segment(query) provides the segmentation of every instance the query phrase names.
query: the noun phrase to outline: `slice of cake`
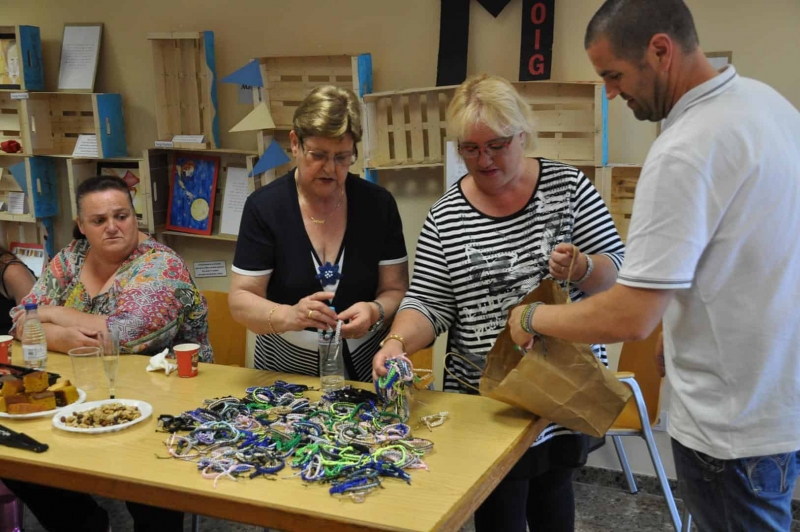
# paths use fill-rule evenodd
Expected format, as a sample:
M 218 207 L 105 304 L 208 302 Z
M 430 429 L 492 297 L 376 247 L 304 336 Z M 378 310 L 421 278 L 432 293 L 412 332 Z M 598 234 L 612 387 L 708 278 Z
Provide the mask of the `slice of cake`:
M 67 379 L 65 379 L 53 385 L 48 388 L 47 387 L 47 391 L 51 391 L 54 392 L 62 389 L 66 387 L 71 386 L 71 382 Z
M 24 385 L 22 379 L 12 378 L 3 382 L 3 386 L 0 390 L 0 395 L 7 397 L 20 394 L 24 392 Z
M 26 393 L 35 393 L 45 391 L 49 385 L 49 378 L 47 373 L 42 371 L 34 371 L 23 376 L 23 382 Z
M 10 406 L 14 404 L 30 403 L 29 396 L 24 394 L 18 394 L 16 395 L 5 396 L 5 400 L 6 404 L 10 411 Z
M 45 405 L 41 404 L 26 403 L 8 404 L 8 414 L 26 414 L 46 411 L 48 409 Z
M 51 391 L 45 391 L 41 392 L 30 394 L 30 400 L 31 404 L 43 405 L 46 406 L 45 410 L 52 410 L 56 409 L 56 400 L 55 393 Z
M 54 391 L 57 408 L 58 407 L 68 406 L 66 405 L 72 404 L 78 400 L 79 396 L 78 392 L 76 387 L 70 385 L 58 390 Z

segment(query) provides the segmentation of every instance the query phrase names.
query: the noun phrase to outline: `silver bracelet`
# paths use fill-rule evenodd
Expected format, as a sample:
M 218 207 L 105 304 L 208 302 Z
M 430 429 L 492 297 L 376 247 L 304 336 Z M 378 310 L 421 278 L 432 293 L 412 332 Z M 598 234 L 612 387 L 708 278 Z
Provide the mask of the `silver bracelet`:
M 572 282 L 577 286 L 581 284 L 587 280 L 590 276 L 594 268 L 594 264 L 592 259 L 590 255 L 586 254 L 587 262 L 587 269 L 584 275 L 581 279 Z

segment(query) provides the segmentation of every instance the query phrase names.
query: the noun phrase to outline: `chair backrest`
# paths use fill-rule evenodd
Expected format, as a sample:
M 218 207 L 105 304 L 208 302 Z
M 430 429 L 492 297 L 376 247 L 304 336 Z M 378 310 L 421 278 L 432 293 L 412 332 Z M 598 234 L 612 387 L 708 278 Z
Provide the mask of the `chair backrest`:
M 662 330 L 661 323 L 646 340 L 639 341 L 625 342 L 622 347 L 617 372 L 631 372 L 635 374 L 635 378 L 641 390 L 648 412 L 651 423 L 655 423 L 658 419 L 660 404 L 660 394 L 662 379 L 658 372 L 654 356 L 659 336 Z
M 208 317 L 209 340 L 214 353 L 214 360 L 216 364 L 240 366 L 244 367 L 246 363 L 246 345 L 247 331 L 245 326 L 235 321 L 232 316 L 228 304 L 228 292 L 202 291 L 208 303 Z

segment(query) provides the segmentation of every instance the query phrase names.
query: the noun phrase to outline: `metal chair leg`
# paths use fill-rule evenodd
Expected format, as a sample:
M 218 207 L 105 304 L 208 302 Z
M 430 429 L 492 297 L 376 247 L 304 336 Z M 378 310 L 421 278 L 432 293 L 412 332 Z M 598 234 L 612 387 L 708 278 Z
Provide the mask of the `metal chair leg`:
M 633 392 L 640 418 L 644 438 L 658 479 L 666 500 L 675 531 L 680 532 L 682 529 L 682 522 L 664 469 L 652 431 L 648 414 L 638 383 L 633 379 L 620 379 L 630 386 Z
M 197 514 L 192 514 L 191 517 L 191 528 L 192 532 L 199 532 L 199 515 Z
M 684 510 L 682 516 L 682 525 L 681 532 L 690 532 L 692 522 L 692 518 L 691 514 L 686 506 L 684 504 Z
M 612 436 L 612 438 L 619 461 L 625 476 L 628 487 L 631 494 L 636 494 L 638 490 L 632 471 L 630 467 L 624 447 L 620 436 Z

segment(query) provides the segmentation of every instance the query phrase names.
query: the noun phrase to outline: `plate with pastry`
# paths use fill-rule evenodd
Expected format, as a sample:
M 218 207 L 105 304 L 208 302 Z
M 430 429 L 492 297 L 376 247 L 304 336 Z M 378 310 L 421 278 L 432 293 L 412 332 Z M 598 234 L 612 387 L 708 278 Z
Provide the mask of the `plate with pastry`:
M 145 401 L 126 399 L 109 399 L 105 400 L 74 404 L 62 409 L 53 416 L 53 426 L 63 431 L 91 434 L 100 434 L 120 431 L 142 422 L 151 416 L 153 411 L 152 406 Z
M 48 373 L 41 371 L 32 371 L 20 377 L 12 375 L 3 375 L 0 379 L 0 418 L 23 419 L 39 418 L 51 416 L 58 412 L 63 408 L 71 405 L 83 403 L 87 397 L 84 391 L 75 387 L 70 381 L 65 379 L 52 385 Z

